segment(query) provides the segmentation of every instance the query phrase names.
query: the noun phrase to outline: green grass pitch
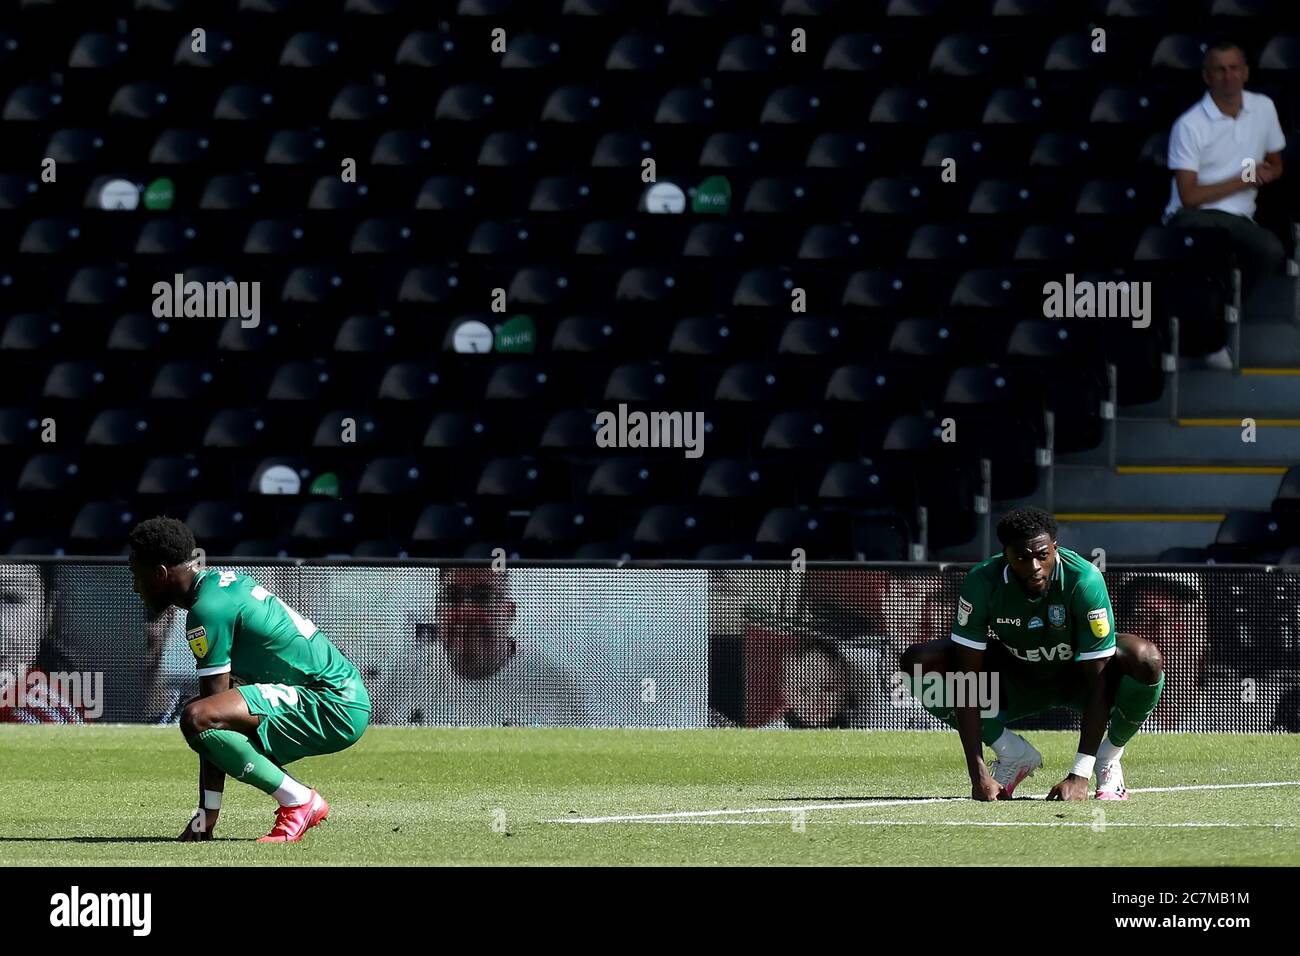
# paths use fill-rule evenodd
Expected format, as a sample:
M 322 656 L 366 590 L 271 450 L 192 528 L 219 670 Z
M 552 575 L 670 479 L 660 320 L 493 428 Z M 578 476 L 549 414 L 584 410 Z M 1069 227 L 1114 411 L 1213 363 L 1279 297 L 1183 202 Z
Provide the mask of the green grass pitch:
M 962 800 L 921 802 L 926 798 L 969 796 L 955 733 L 372 728 L 351 751 L 294 764 L 291 769 L 331 801 L 331 819 L 296 845 L 255 845 L 273 822 L 273 801 L 253 789 L 230 780 L 216 840 L 201 844 L 173 843 L 195 802 L 197 761 L 175 728 L 109 726 L 84 728 L 0 726 L 0 865 L 497 864 L 1300 865 L 1300 785 L 1136 793 L 1129 803 L 1048 803 L 1028 798 L 988 805 Z M 1124 756 L 1130 788 L 1289 782 L 1300 778 L 1295 736 L 1139 735 Z M 1040 796 L 1065 773 L 1077 745 L 1077 734 L 1027 732 L 1047 763 L 1016 795 Z M 719 812 L 617 821 L 601 818 L 691 812 Z

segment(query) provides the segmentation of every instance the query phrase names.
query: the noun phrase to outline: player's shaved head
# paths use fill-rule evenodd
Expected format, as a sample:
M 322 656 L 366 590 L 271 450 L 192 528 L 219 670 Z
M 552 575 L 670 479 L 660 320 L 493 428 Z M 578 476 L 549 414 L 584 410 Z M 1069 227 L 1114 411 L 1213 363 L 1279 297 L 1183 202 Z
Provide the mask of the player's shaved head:
M 139 563 L 149 565 L 159 564 L 170 568 L 192 559 L 196 544 L 192 531 L 180 520 L 165 516 L 158 516 L 138 523 L 130 532 L 128 538 L 131 554 Z

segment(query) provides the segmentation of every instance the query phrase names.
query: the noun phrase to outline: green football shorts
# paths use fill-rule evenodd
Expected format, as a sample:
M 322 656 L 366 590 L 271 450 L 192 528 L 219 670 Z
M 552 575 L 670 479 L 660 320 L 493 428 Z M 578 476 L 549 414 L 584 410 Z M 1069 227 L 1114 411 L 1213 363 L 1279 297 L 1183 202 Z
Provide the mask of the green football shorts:
M 1009 722 L 1055 708 L 1062 707 L 1081 714 L 1087 704 L 1086 686 L 1083 681 L 1060 676 L 1042 682 L 1031 682 L 1020 679 L 1003 670 L 999 675 L 1004 706 L 1001 716 L 1004 721 Z
M 281 684 L 249 684 L 238 687 L 251 714 L 261 716 L 256 735 L 263 751 L 278 765 L 282 766 L 302 758 L 337 752 L 354 744 L 362 735 L 370 722 L 371 702 L 360 676 L 340 689 L 320 689 Z

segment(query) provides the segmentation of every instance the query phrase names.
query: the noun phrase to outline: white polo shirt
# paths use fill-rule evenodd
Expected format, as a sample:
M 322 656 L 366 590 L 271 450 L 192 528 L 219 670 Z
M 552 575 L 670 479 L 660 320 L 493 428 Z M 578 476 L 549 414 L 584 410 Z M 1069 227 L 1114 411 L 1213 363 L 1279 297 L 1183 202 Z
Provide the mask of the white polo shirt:
M 1171 170 L 1188 170 L 1196 172 L 1198 184 L 1209 185 L 1241 176 L 1243 159 L 1253 159 L 1259 164 L 1269 152 L 1281 152 L 1286 142 L 1273 101 L 1265 95 L 1243 91 L 1243 104 L 1237 118 L 1229 117 L 1217 107 L 1209 93 L 1175 121 L 1169 141 L 1167 166 Z M 1256 207 L 1257 188 L 1250 188 L 1196 208 L 1217 210 L 1252 218 Z M 1165 221 L 1183 206 L 1175 182 L 1171 182 L 1171 198 L 1164 215 Z

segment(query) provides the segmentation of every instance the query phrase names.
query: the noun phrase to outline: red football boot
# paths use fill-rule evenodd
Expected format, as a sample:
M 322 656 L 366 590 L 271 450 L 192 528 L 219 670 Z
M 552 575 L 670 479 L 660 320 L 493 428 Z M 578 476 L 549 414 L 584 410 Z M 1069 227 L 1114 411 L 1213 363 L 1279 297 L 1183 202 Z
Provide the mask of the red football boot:
M 257 843 L 288 842 L 298 842 L 310 828 L 324 822 L 329 812 L 329 805 L 317 791 L 312 790 L 309 800 L 302 805 L 290 807 L 280 807 L 277 812 L 275 824 L 268 835 L 258 839 Z

